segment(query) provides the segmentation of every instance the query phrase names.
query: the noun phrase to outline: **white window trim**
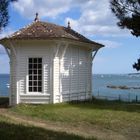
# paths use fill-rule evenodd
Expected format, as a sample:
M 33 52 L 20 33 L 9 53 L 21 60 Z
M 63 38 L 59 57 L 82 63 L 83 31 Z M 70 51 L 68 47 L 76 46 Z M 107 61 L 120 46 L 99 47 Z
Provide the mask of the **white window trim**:
M 27 64 L 26 67 L 26 94 L 23 95 L 44 95 L 45 94 L 44 91 L 44 57 L 42 56 L 34 55 L 30 55 L 32 56 L 27 56 L 26 63 Z M 28 62 L 29 58 L 42 58 L 42 92 L 29 92 L 29 80 L 28 67 Z

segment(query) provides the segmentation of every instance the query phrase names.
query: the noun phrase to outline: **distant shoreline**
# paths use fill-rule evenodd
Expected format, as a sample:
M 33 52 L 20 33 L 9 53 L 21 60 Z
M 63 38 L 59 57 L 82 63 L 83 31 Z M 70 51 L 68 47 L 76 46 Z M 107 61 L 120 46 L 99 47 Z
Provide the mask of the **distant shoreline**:
M 125 86 L 120 86 L 110 85 L 105 86 L 108 88 L 115 89 L 130 90 L 131 89 L 140 89 L 140 87 L 134 86 L 136 87 L 127 86 L 123 85 Z
M 140 75 L 140 73 L 130 73 L 127 75 Z
M 106 74 L 96 74 L 98 73 L 94 74 L 94 73 L 91 75 L 140 75 L 140 73 L 112 73 L 108 74 L 110 73 Z

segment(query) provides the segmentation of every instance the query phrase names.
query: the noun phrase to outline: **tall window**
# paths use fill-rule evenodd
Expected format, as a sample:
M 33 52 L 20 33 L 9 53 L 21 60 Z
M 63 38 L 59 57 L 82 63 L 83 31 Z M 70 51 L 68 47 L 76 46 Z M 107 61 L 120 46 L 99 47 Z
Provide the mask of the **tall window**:
M 28 85 L 29 83 L 29 92 L 42 92 L 42 58 L 29 58 L 28 61 L 28 68 L 29 80 Z

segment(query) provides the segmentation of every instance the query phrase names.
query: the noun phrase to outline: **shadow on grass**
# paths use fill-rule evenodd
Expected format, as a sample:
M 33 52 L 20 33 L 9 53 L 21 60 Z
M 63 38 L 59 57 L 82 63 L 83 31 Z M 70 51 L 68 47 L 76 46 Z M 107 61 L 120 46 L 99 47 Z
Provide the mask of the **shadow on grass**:
M 8 123 L 4 121 L 5 122 L 0 122 L 0 140 L 10 140 L 8 139 L 13 140 L 92 140 L 87 138 L 85 138 L 78 136 L 70 134 L 69 134 L 62 132 L 57 132 L 43 129 L 43 128 L 32 127 L 28 126 L 19 125 Z
M 140 103 L 127 103 L 119 101 L 111 101 L 103 100 L 93 99 L 90 101 L 79 101 L 69 102 L 70 105 L 82 108 L 83 109 L 99 109 L 108 110 L 121 111 L 132 112 L 136 112 L 140 113 Z

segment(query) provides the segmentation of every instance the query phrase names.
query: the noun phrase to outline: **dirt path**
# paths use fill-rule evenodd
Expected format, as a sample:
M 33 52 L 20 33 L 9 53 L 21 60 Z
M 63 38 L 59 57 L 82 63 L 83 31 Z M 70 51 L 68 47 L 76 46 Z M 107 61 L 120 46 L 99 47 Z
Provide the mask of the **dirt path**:
M 13 123 L 18 124 L 29 125 L 37 127 L 40 127 L 49 130 L 57 131 L 66 132 L 70 134 L 72 133 L 73 134 L 80 135 L 86 137 L 97 137 L 99 139 L 104 140 L 102 139 L 115 140 L 126 140 L 127 138 L 122 135 L 117 133 L 110 130 L 106 130 L 97 126 L 92 127 L 94 126 L 93 125 L 91 126 L 84 124 L 86 125 L 80 125 L 72 124 L 70 125 L 58 122 L 43 121 L 43 120 L 38 119 L 29 117 L 21 116 L 18 115 L 12 112 L 8 111 L 8 109 L 0 108 L 0 115 L 5 117 L 11 120 Z

